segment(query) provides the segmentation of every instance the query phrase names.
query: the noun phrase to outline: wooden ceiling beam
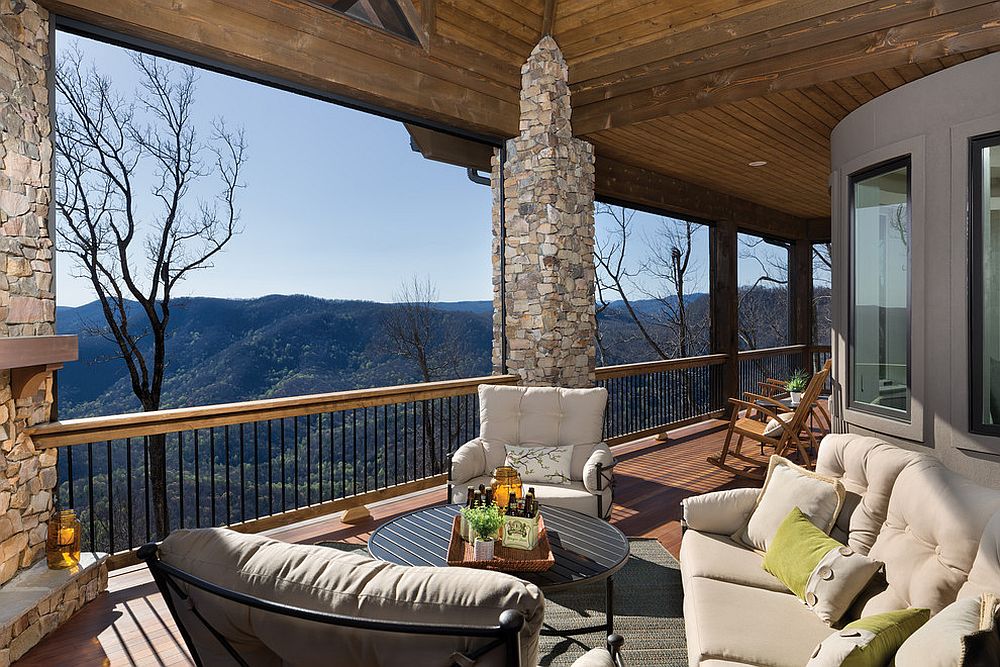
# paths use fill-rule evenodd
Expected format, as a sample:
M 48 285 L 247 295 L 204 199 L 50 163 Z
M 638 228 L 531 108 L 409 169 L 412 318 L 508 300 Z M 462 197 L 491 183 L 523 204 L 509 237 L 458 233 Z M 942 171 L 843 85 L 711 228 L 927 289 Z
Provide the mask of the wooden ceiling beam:
M 887 2 L 883 0 L 860 2 L 856 0 L 809 0 L 788 8 L 767 7 L 731 22 L 728 30 L 697 30 L 680 33 L 669 39 L 629 49 L 618 55 L 618 69 L 603 76 L 591 77 L 594 67 L 584 63 L 572 68 L 574 103 L 578 106 L 726 69 L 881 30 L 982 4 L 984 0 L 914 0 L 904 3 Z M 598 71 L 608 68 L 605 63 Z
M 794 51 L 783 55 L 742 64 L 574 108 L 573 125 L 575 133 L 584 134 L 610 128 L 786 90 L 792 90 L 880 70 L 992 46 L 1000 43 L 1000 2 L 989 2 L 965 9 Z
M 646 169 L 631 165 L 598 155 L 596 162 L 596 190 L 598 197 L 679 216 L 714 222 L 732 221 L 742 230 L 762 235 L 791 240 L 807 238 L 808 229 L 804 219 L 743 199 Z
M 296 85 L 449 127 L 499 137 L 516 134 L 518 114 L 517 90 L 468 68 L 431 56 L 420 45 L 388 34 L 331 11 L 307 4 L 256 0 L 42 0 L 46 7 L 57 15 L 79 20 L 129 37 L 164 46 L 257 75 Z

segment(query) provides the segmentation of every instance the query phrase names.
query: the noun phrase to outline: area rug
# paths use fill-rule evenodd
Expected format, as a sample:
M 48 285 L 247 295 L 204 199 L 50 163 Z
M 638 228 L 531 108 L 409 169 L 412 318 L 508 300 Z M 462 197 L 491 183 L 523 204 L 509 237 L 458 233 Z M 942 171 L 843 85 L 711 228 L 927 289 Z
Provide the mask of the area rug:
M 687 659 L 682 610 L 683 595 L 678 563 L 656 539 L 630 539 L 631 558 L 624 568 L 615 575 L 615 631 L 625 638 L 625 659 L 629 667 L 685 667 Z M 605 586 L 603 581 L 575 589 L 546 596 L 545 622 L 548 627 L 557 631 L 579 627 L 595 626 L 604 622 Z M 542 635 L 538 662 L 545 667 L 567 667 L 587 649 L 604 645 L 603 632 L 572 637 Z M 364 550 L 364 545 L 322 541 L 322 545 L 347 551 Z

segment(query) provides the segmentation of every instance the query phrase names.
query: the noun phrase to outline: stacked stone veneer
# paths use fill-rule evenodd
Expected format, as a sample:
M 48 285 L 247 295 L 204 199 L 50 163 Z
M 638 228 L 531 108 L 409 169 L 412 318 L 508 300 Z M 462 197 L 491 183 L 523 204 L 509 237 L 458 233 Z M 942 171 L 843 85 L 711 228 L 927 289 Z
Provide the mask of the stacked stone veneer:
M 0 3 L 0 337 L 53 335 L 55 306 L 52 282 L 52 246 L 48 226 L 52 148 L 47 81 L 49 62 L 49 13 L 32 0 L 22 3 Z M 21 654 L 106 585 L 106 568 L 101 564 L 85 571 L 63 573 L 51 591 L 40 585 L 24 586 L 23 581 L 35 581 L 39 570 L 47 574 L 43 559 L 48 520 L 53 510 L 53 490 L 57 481 L 56 450 L 37 451 L 25 430 L 50 419 L 52 400 L 50 380 L 33 396 L 13 396 L 10 370 L 0 369 L 0 613 L 23 609 L 0 625 L 0 667 Z
M 594 168 L 593 146 L 572 136 L 570 120 L 571 108 L 567 65 L 554 39 L 545 35 L 532 52 L 522 70 L 519 135 L 506 143 L 506 159 L 501 177 L 498 150 L 493 159 L 494 293 L 494 368 L 502 369 L 501 298 L 506 300 L 507 371 L 519 375 L 523 385 L 593 386 L 595 362 Z M 506 234 L 501 236 L 499 211 L 504 206 Z M 505 201 L 501 202 L 499 183 L 502 177 Z M 502 251 L 505 265 L 501 281 L 500 256 Z

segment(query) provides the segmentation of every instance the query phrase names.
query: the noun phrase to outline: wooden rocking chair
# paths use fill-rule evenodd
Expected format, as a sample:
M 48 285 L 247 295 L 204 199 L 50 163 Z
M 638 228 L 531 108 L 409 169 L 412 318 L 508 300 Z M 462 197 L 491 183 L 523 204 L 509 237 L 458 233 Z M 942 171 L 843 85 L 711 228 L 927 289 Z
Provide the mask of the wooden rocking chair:
M 806 423 L 830 373 L 830 361 L 812 377 L 800 402 L 793 411 L 775 399 L 746 391 L 743 399 L 730 398 L 734 408 L 725 441 L 720 455 L 708 457 L 708 462 L 735 475 L 751 479 L 762 480 L 768 464 L 768 457 L 763 455 L 765 447 L 772 447 L 776 455 L 787 456 L 794 451 L 798 453 L 804 466 L 811 467 L 813 462 L 809 451 L 817 446 L 815 436 Z M 761 450 L 761 457 L 752 456 L 742 451 L 745 438 L 756 442 Z M 773 424 L 772 420 L 785 423 L 777 432 L 767 433 L 769 424 Z M 732 441 L 735 434 L 737 439 L 734 447 Z M 737 460 L 730 464 L 730 459 Z

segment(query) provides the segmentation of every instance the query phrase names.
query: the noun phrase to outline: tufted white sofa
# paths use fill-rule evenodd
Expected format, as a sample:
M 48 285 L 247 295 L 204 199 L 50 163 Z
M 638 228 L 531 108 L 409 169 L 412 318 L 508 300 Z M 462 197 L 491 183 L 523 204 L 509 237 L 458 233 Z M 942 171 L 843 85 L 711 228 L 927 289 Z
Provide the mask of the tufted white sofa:
M 858 599 L 846 620 L 910 606 L 929 608 L 933 615 L 958 598 L 1000 591 L 1000 490 L 982 487 L 949 470 L 936 457 L 899 448 L 874 438 L 851 435 L 831 435 L 824 438 L 818 454 L 817 472 L 842 479 L 848 498 L 831 535 L 859 552 L 885 563 L 885 575 Z M 815 647 L 833 631 L 761 566 L 762 556 L 737 544 L 728 537 L 746 522 L 759 489 L 735 489 L 685 499 L 683 506 L 686 527 L 680 553 L 684 600 L 684 615 L 690 665 L 710 667 L 741 665 L 798 667 L 808 662 Z
M 468 486 L 490 485 L 493 471 L 505 463 L 507 445 L 573 446 L 570 470 L 571 483 L 559 485 L 525 484 L 535 487 L 539 502 L 605 518 L 610 514 L 612 505 L 614 457 L 603 439 L 603 422 L 608 393 L 605 388 L 579 389 L 482 385 L 478 388 L 480 409 L 480 436 L 461 446 L 452 456 L 449 474 L 449 498 L 451 502 L 465 503 Z

